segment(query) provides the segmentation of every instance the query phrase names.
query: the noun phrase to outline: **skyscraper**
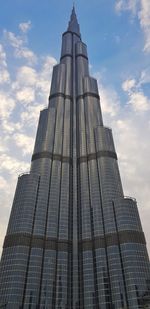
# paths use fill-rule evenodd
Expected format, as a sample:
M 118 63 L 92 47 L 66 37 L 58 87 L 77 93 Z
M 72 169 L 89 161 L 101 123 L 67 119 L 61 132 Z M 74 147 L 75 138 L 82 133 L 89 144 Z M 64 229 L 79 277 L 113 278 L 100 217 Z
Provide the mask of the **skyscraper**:
M 4 245 L 0 269 L 0 308 L 17 309 L 36 309 L 40 308 L 55 309 L 130 309 L 148 308 L 150 304 L 150 268 L 145 239 L 141 225 L 136 202 L 133 198 L 124 197 L 111 129 L 104 126 L 101 113 L 100 100 L 98 92 L 97 81 L 89 75 L 88 60 L 86 45 L 82 42 L 80 31 L 74 8 L 73 9 L 67 31 L 63 34 L 60 63 L 54 67 L 48 108 L 41 111 L 30 172 L 19 177 Z

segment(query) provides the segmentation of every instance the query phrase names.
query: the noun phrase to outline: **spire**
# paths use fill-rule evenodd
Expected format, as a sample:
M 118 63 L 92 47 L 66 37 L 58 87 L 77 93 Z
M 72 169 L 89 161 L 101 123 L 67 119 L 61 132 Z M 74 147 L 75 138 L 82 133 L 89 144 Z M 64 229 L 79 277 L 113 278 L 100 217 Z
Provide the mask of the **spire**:
M 68 27 L 68 29 L 66 30 L 77 33 L 79 36 L 80 34 L 80 29 L 77 18 L 75 10 L 75 6 L 73 2 L 73 6 L 71 15 Z

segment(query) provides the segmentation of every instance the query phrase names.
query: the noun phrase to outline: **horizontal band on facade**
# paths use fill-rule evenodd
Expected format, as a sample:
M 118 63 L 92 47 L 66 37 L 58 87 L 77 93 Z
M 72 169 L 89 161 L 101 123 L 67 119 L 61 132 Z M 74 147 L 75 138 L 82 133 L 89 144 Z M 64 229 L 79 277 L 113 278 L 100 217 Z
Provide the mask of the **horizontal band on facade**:
M 100 97 L 98 94 L 90 92 L 87 92 L 81 95 L 77 96 L 76 100 L 79 101 L 77 100 L 84 99 L 86 97 L 93 97 L 98 99 L 99 101 Z
M 65 93 L 57 92 L 59 93 L 52 94 L 49 96 L 49 100 L 54 98 L 61 97 L 65 99 L 68 99 L 72 101 L 73 100 L 72 96 L 68 95 L 63 94 Z
M 63 36 L 67 34 L 68 33 L 73 34 L 71 35 L 75 35 L 78 36 L 81 40 L 81 36 L 75 32 L 71 31 L 67 30 L 69 31 L 67 31 L 63 33 Z
M 83 251 L 92 250 L 92 248 L 96 249 L 108 247 L 118 245 L 118 244 L 133 243 L 146 244 L 144 233 L 142 232 L 130 230 L 126 230 L 128 231 L 121 231 L 117 233 L 106 234 L 105 237 L 105 239 L 103 236 L 94 238 L 94 240 L 84 240 L 80 242 L 80 245 Z
M 33 154 L 32 159 L 32 161 L 43 158 L 48 158 L 54 161 L 60 161 L 64 163 L 68 163 L 72 165 L 72 159 L 71 157 L 63 156 L 59 154 L 52 154 L 52 153 L 47 151 L 43 151 L 43 152 Z
M 79 54 L 78 55 L 77 53 L 76 58 L 81 57 L 86 58 L 84 59 L 88 60 L 88 57 L 85 55 L 81 53 Z
M 84 162 L 90 161 L 96 159 L 100 158 L 101 157 L 108 157 L 113 158 L 117 160 L 117 154 L 115 152 L 111 151 L 97 151 L 99 152 L 89 154 L 86 156 L 82 156 L 77 159 L 77 163 L 80 164 Z
M 17 233 L 19 234 L 14 234 L 6 236 L 3 247 L 6 248 L 14 246 L 25 246 L 35 248 L 44 248 L 48 250 L 68 251 L 71 250 L 71 242 L 70 242 L 66 240 L 60 240 L 53 238 L 47 238 L 45 241 L 45 238 L 41 236 L 33 236 L 25 234 Z
M 68 57 L 73 58 L 73 55 L 71 54 L 66 54 L 62 56 L 61 55 L 60 61 L 65 58 Z
M 139 231 L 136 231 L 129 230 L 125 231 L 121 231 L 117 234 L 118 233 L 113 233 L 105 235 L 105 239 L 103 236 L 96 237 L 93 239 L 88 239 L 80 241 L 79 244 L 80 250 L 86 251 L 94 249 L 98 249 L 112 246 L 117 246 L 118 244 L 133 243 L 146 244 L 145 239 L 144 233 Z M 46 241 L 44 237 L 27 235 L 27 234 L 18 233 L 18 234 L 7 235 L 5 238 L 4 245 L 3 247 L 5 248 L 17 246 L 25 246 L 35 248 L 44 248 L 48 250 L 68 251 L 67 252 L 72 250 L 72 244 L 70 241 L 64 240 L 60 240 L 52 238 L 47 238 Z
M 77 101 L 81 99 L 84 99 L 86 97 L 93 97 L 98 99 L 99 101 L 100 97 L 98 94 L 90 92 L 87 92 L 83 94 L 76 97 L 76 99 Z M 59 93 L 52 94 L 49 96 L 49 100 L 54 98 L 61 97 L 65 99 L 69 99 L 69 100 L 73 101 L 73 100 L 72 96 L 68 95 L 63 94 L 65 93 L 57 92 Z
M 69 163 L 71 166 L 73 163 L 73 159 L 71 157 L 63 156 L 59 154 L 52 154 L 52 153 L 47 151 L 43 151 L 43 152 L 33 154 L 31 161 L 32 161 L 43 158 L 48 158 L 54 161 L 61 161 L 63 163 Z M 97 153 L 93 153 L 89 154 L 86 156 L 82 156 L 77 159 L 77 164 L 80 164 L 88 161 L 95 160 L 101 157 L 106 157 L 113 158 L 117 160 L 117 154 L 115 152 L 109 151 L 98 151 Z

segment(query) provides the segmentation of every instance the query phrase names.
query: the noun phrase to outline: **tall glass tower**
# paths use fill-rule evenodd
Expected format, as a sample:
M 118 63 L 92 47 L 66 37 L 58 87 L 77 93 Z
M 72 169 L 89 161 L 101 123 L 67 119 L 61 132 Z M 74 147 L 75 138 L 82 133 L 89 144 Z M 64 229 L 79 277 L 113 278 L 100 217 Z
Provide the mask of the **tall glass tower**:
M 129 309 L 150 308 L 150 269 L 145 239 L 142 229 L 136 202 L 133 198 L 124 197 L 111 129 L 104 126 L 101 113 L 100 100 L 98 92 L 97 81 L 89 75 L 88 60 L 86 45 L 82 42 L 79 27 L 74 8 L 73 8 L 68 28 L 62 37 L 62 46 L 60 63 L 54 67 L 48 108 L 41 111 L 30 172 L 19 177 L 4 245 L 0 269 L 0 308 L 15 309 L 119 309 Z

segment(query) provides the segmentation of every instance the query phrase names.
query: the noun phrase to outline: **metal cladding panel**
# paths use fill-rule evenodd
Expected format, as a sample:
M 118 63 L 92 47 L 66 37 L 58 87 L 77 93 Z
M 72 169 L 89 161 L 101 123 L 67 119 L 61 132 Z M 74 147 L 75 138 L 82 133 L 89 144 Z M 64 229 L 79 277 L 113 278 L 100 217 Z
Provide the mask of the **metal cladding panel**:
M 52 250 L 47 250 L 45 253 L 43 269 L 43 276 L 41 286 L 41 305 L 44 306 L 48 306 L 51 308 L 52 308 L 53 300 L 54 289 L 55 275 L 56 271 L 55 270 L 57 266 L 56 259 L 56 251 Z
M 52 81 L 51 85 L 51 89 L 50 94 L 53 95 L 59 93 L 64 93 L 65 91 L 65 80 L 66 68 L 65 64 L 61 63 L 57 65 L 56 65 L 53 70 Z
M 51 106 L 49 110 L 48 109 L 41 111 L 40 116 L 38 128 L 35 145 L 34 150 L 34 154 L 40 153 L 46 151 L 52 152 L 54 138 L 55 122 L 56 115 L 57 111 L 57 107 L 59 100 L 60 99 L 53 99 L 53 103 L 52 101 L 51 104 Z
M 29 256 L 27 272 L 26 283 L 24 287 L 24 294 L 23 305 L 25 302 L 26 306 L 30 306 L 31 304 L 35 307 L 38 303 L 40 287 L 41 275 L 41 270 L 42 260 L 43 250 L 39 248 L 31 248 L 30 252 L 30 256 Z
M 84 101 L 85 100 L 82 99 L 78 100 L 77 104 L 78 120 L 78 132 L 77 130 L 78 138 L 78 155 L 81 156 L 85 156 L 87 155 L 86 138 L 85 120 L 85 119 L 84 102 Z
M 102 235 L 104 235 L 104 231 L 102 215 L 102 211 L 101 206 L 102 208 L 101 200 L 99 183 L 98 172 L 97 168 L 97 164 L 96 160 L 92 160 L 88 162 L 89 181 L 90 198 L 91 208 L 91 215 L 92 225 L 93 235 L 94 237 Z
M 65 105 L 64 109 L 65 107 L 64 116 L 64 122 L 63 133 L 64 131 L 63 140 L 63 148 L 62 152 L 63 156 L 65 156 L 70 157 L 71 155 L 71 144 L 70 146 L 71 134 L 70 132 L 71 128 L 71 123 L 70 125 L 71 119 L 71 101 L 68 99 L 66 99 L 65 101 Z
M 149 260 L 145 244 L 137 243 L 132 243 L 126 242 L 125 244 L 121 244 L 121 250 L 124 273 L 124 274 L 126 285 L 129 308 L 146 308 L 146 305 L 149 304 L 149 293 L 150 283 L 149 279 L 150 277 L 150 273 Z
M 43 144 L 45 140 L 45 137 L 47 133 L 46 130 L 47 132 L 47 123 L 48 113 L 48 109 L 44 109 L 44 110 L 40 112 L 40 115 L 38 127 L 36 138 L 34 150 L 34 153 L 38 153 L 38 152 L 42 151 L 44 145 Z
M 46 177 L 44 176 L 42 177 L 41 175 L 40 182 L 40 183 L 38 191 L 38 197 L 36 205 L 35 219 L 33 231 L 33 235 L 40 236 L 44 236 L 45 234 L 45 225 L 47 213 L 48 194 L 49 190 L 49 180 L 50 176 Z
M 58 252 L 57 261 L 57 270 L 56 279 L 55 302 L 55 308 L 60 308 L 60 306 L 61 304 L 64 308 L 67 307 L 68 299 L 68 288 L 67 284 L 68 276 L 68 253 L 66 252 Z
M 24 287 L 26 270 L 28 258 L 29 251 L 29 247 L 23 246 L 15 246 L 13 247 L 5 248 L 2 255 L 0 269 L 1 274 L 0 279 L 0 303 L 3 304 L 7 304 L 7 308 L 13 308 L 18 309 L 21 304 L 23 295 L 23 291 Z
M 52 152 L 53 150 L 54 137 L 55 129 L 56 116 L 57 112 L 57 108 L 59 100 L 53 99 L 53 104 L 55 104 L 55 105 L 53 108 L 52 105 L 49 109 L 47 117 L 47 126 L 46 130 L 45 139 L 43 144 L 43 148 L 42 151 L 47 151 Z
M 57 238 L 58 232 L 58 227 L 59 209 L 59 202 L 60 190 L 61 172 L 61 162 L 57 161 L 53 161 L 52 169 L 51 174 L 51 179 L 49 195 L 49 205 L 47 219 L 46 235 L 53 238 Z
M 64 121 L 64 107 L 65 109 L 64 102 L 64 98 L 58 98 L 57 112 L 55 128 L 55 134 L 54 147 L 53 152 L 56 154 L 62 154 L 63 140 Z
M 43 158 L 39 158 L 33 161 L 32 160 L 31 167 L 31 173 L 35 174 L 38 170 L 38 173 L 42 176 L 49 177 L 51 165 L 51 159 L 46 157 L 45 158 L 45 153 Z M 38 153 L 39 157 L 41 154 L 42 153 Z
M 100 108 L 99 99 L 89 95 L 85 97 L 84 102 L 85 100 L 86 117 L 86 122 L 89 128 L 88 127 L 88 131 L 92 131 L 92 136 L 94 133 L 94 129 L 98 126 L 102 125 L 102 119 L 101 112 Z
M 96 145 L 97 151 L 108 151 L 115 152 L 114 142 L 113 141 L 112 130 L 109 128 L 101 126 L 97 126 L 95 129 L 95 135 Z
M 99 303 L 101 305 L 102 303 L 102 308 L 111 308 L 112 303 L 111 302 L 109 281 L 109 277 L 107 263 L 107 257 L 105 248 L 100 248 L 95 250 L 95 260 L 97 275 L 97 291 Z
M 65 85 L 65 93 L 64 93 L 67 97 L 67 95 L 70 96 L 70 100 L 72 100 L 72 57 L 66 55 L 65 57 L 61 59 L 61 63 L 65 65 L 66 67 L 66 76 L 64 76 L 65 82 L 66 80 Z
M 101 124 L 101 120 L 99 107 L 99 103 L 97 99 L 89 96 L 84 99 L 85 103 L 85 114 L 86 132 L 87 146 L 87 150 L 88 154 L 96 152 L 95 143 L 94 129 L 96 126 Z
M 68 32 L 66 32 L 64 36 L 63 34 L 62 46 L 61 55 L 61 57 L 68 54 L 71 55 L 72 55 L 72 34 Z
M 97 81 L 96 79 L 89 76 L 85 76 L 83 80 L 84 82 L 84 93 L 89 93 L 91 92 L 98 95 L 99 94 L 98 89 Z
M 27 265 L 29 253 L 29 246 L 24 244 L 17 246 L 11 244 L 11 245 L 5 248 L 3 252 L 1 263 L 1 269 L 2 275 L 0 279 L 0 301 L 3 303 L 10 303 L 18 308 L 21 303 L 23 295 Z M 6 238 L 15 234 L 18 239 L 23 232 L 30 236 L 32 233 L 34 222 L 34 215 L 36 207 L 36 202 L 38 193 L 39 181 L 39 176 L 30 174 L 26 174 L 19 177 L 15 196 L 11 214 Z
M 79 203 L 81 220 L 80 222 L 81 228 L 82 233 L 78 236 L 82 239 L 90 238 L 90 240 L 92 236 L 91 231 L 91 224 L 90 205 L 90 200 L 89 189 L 88 172 L 87 163 L 85 162 L 86 163 L 82 163 L 80 167 L 80 199 Z
M 126 288 L 124 280 L 124 271 L 122 263 L 122 261 L 120 253 L 120 249 L 118 245 L 114 245 L 116 246 L 112 246 L 108 247 L 107 251 L 108 261 L 109 272 L 110 280 L 111 293 L 112 299 L 112 303 L 115 309 L 116 308 L 128 308 L 126 293 Z
M 10 217 L 7 233 L 7 235 L 17 233 L 28 233 L 30 234 L 32 232 L 33 218 L 36 205 L 37 191 L 38 189 L 39 177 L 38 175 L 30 174 L 26 174 L 19 177 L 14 200 Z
M 69 216 L 69 170 L 70 168 L 68 163 L 64 163 L 62 164 L 61 179 L 61 185 L 60 200 L 59 209 L 58 228 L 58 238 L 68 240 L 69 238 L 69 224 L 68 220 Z
M 84 92 L 83 85 L 84 76 L 87 75 L 88 75 L 88 63 L 87 59 L 86 59 L 82 57 L 78 57 L 76 58 L 77 72 L 77 81 L 76 79 L 77 87 L 77 92 L 78 96 L 83 95 Z
M 99 179 L 100 179 L 101 193 L 103 208 L 104 216 L 105 228 L 107 233 L 111 233 L 115 231 L 115 223 L 113 215 L 113 211 L 112 202 L 113 200 L 122 196 L 123 196 L 122 187 L 121 185 L 119 172 L 117 170 L 118 168 L 116 160 L 112 158 L 102 157 L 98 159 Z
M 98 162 L 98 166 L 100 186 L 102 203 L 103 207 L 103 213 L 105 225 L 105 229 L 106 233 L 111 233 L 116 231 L 114 214 L 113 213 L 113 206 L 112 202 L 113 200 L 118 198 L 123 197 L 123 193 L 122 188 L 120 176 L 117 163 L 116 158 L 114 158 L 112 154 L 116 153 L 115 152 L 113 140 L 112 135 L 112 133 L 110 129 L 100 126 L 95 129 L 96 152 L 102 154 L 97 158 Z
M 89 70 L 87 54 L 86 47 L 82 42 L 77 42 L 76 45 L 76 50 L 75 48 L 76 56 L 76 64 L 77 76 L 76 80 L 77 86 L 77 94 L 78 96 L 83 94 L 84 93 L 83 84 L 83 79 L 84 77 L 89 75 Z
M 95 286 L 94 277 L 93 257 L 93 252 L 91 251 L 87 251 L 83 253 L 83 284 L 84 292 L 83 296 L 84 302 L 84 308 L 90 309 L 90 308 L 94 309 L 95 305 L 93 304 L 97 303 Z
M 114 200 L 114 205 L 117 223 L 118 229 L 118 231 L 125 230 L 133 230 L 142 231 L 142 229 L 138 211 L 136 201 L 131 198 L 127 197 L 128 198 L 123 198 Z
M 87 52 L 87 47 L 85 43 L 84 45 L 84 43 L 80 41 L 76 43 L 76 55 L 82 55 L 86 57 L 88 57 Z

